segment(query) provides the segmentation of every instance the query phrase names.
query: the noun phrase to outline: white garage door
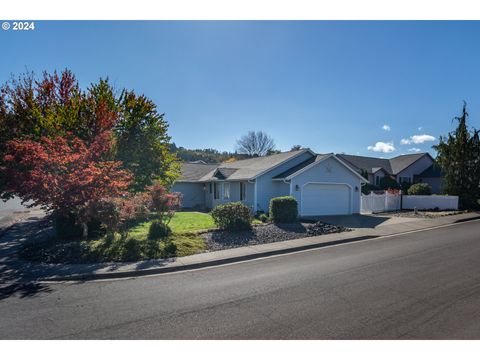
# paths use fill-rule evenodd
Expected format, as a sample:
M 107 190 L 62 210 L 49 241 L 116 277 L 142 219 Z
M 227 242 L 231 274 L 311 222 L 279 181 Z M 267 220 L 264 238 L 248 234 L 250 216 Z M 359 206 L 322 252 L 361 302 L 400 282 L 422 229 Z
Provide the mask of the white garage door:
M 333 215 L 351 214 L 351 188 L 344 184 L 319 184 L 311 183 L 304 186 L 302 190 L 301 209 L 301 216 Z

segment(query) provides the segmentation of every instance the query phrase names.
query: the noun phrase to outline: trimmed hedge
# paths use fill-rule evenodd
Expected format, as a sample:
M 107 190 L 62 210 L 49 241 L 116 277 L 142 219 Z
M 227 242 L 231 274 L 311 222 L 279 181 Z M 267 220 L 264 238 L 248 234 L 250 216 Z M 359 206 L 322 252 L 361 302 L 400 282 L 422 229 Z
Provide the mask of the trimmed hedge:
M 295 198 L 291 196 L 285 196 L 283 197 L 272 198 L 270 201 L 269 210 L 270 217 L 273 222 L 278 223 L 291 223 L 297 221 L 298 211 L 298 204 Z
M 214 221 L 217 226 L 222 229 L 230 231 L 237 231 L 249 229 L 251 228 L 251 216 L 249 207 L 240 202 L 234 202 L 225 204 L 218 205 L 212 210 L 211 214 Z
M 426 183 L 418 183 L 411 185 L 408 189 L 408 195 L 431 195 L 432 190 L 430 185 Z

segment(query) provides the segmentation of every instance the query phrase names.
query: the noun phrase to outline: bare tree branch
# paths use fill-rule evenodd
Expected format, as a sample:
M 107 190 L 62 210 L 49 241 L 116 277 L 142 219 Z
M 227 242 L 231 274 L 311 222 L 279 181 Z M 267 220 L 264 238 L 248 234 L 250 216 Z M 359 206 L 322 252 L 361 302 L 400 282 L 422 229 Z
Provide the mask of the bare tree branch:
M 249 131 L 246 135 L 242 136 L 237 142 L 237 149 L 238 153 L 245 154 L 252 157 L 259 156 L 264 156 L 275 149 L 275 144 L 273 140 L 269 135 L 262 131 L 254 132 L 256 131 Z

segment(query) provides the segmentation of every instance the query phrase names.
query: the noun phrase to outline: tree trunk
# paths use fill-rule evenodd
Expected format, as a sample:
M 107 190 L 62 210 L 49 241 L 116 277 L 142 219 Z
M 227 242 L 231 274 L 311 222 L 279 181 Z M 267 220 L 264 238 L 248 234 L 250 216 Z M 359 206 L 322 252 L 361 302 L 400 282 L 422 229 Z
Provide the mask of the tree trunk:
M 82 236 L 84 240 L 86 240 L 88 236 L 88 227 L 87 223 L 82 223 L 82 229 L 83 231 Z

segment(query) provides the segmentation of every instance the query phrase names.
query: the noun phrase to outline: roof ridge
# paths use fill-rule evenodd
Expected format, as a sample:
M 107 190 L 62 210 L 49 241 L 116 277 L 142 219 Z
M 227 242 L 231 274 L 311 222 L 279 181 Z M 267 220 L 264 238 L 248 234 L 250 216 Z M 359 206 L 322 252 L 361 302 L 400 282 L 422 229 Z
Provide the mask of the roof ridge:
M 268 155 L 253 157 L 248 158 L 234 161 L 232 162 L 225 162 L 219 163 L 219 165 L 226 164 L 235 164 L 240 162 L 251 161 L 257 159 L 264 159 L 270 157 L 287 154 L 288 153 L 295 153 L 293 152 L 299 153 L 307 151 L 310 151 L 315 154 L 314 152 L 309 149 L 305 148 L 305 149 L 296 150 L 292 150 L 278 153 Z

